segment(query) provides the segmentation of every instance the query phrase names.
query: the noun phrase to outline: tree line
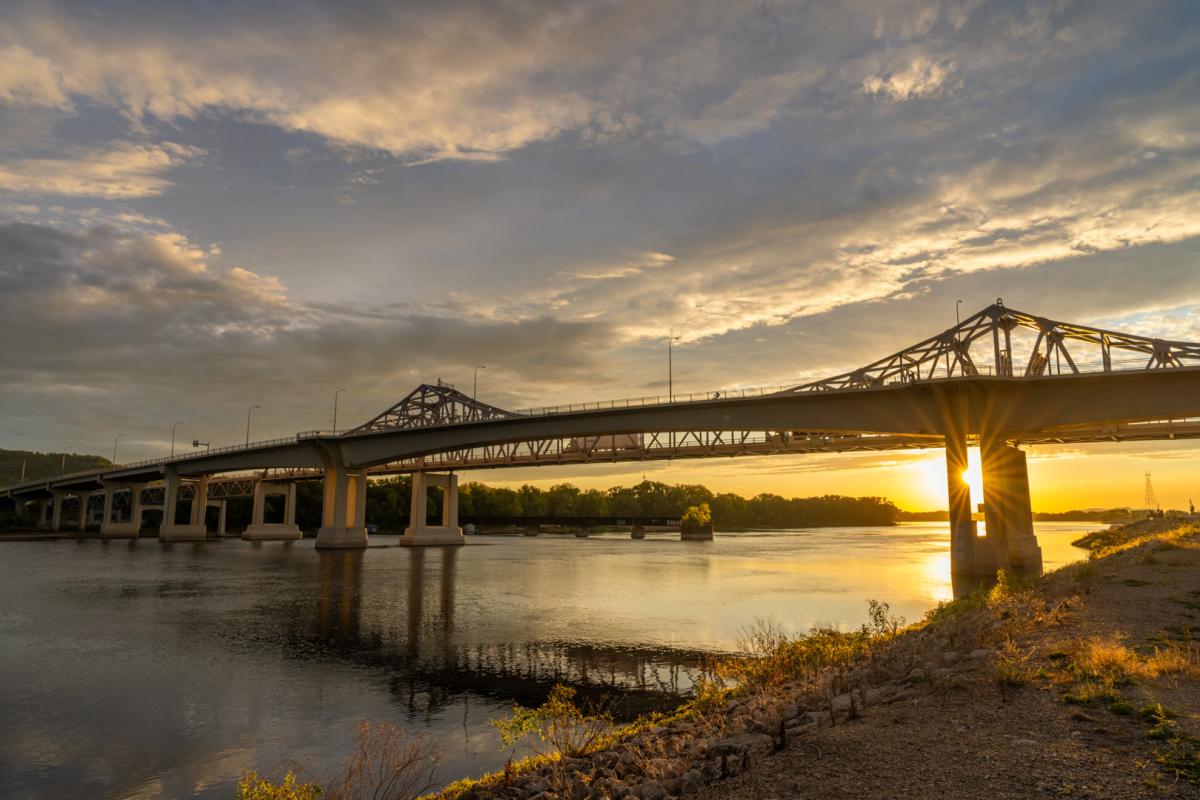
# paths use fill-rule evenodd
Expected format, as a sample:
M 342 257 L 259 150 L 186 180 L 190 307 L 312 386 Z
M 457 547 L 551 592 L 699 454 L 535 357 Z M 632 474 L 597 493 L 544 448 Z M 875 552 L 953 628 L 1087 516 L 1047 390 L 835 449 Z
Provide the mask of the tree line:
M 716 529 L 893 525 L 899 509 L 886 498 L 830 495 L 804 498 L 789 498 L 767 493 L 748 498 L 732 493 L 717 494 L 701 484 L 673 484 L 644 480 L 636 485 L 584 490 L 567 482 L 544 489 L 526 484 L 516 489 L 469 482 L 459 488 L 459 516 L 526 517 L 681 517 L 688 508 L 708 503 Z M 407 525 L 412 479 L 402 476 L 370 483 L 367 495 L 367 520 L 383 529 L 400 529 Z M 319 525 L 320 497 L 315 485 L 312 492 Z M 303 512 L 306 502 L 298 502 L 298 510 Z
M 689 508 L 708 503 L 716 530 L 837 526 L 874 526 L 895 524 L 900 511 L 886 498 L 830 495 L 802 498 L 765 493 L 749 498 L 732 493 L 716 494 L 701 484 L 670 484 L 646 480 L 634 485 L 584 490 L 566 482 L 544 489 L 526 484 L 516 489 L 471 482 L 459 485 L 459 516 L 524 517 L 682 517 Z M 369 482 L 367 493 L 366 521 L 386 531 L 399 531 L 408 526 L 412 479 L 405 475 Z M 297 487 L 297 522 L 304 530 L 315 530 L 321 526 L 323 494 L 321 481 L 303 481 Z M 250 522 L 251 502 L 249 498 L 231 498 L 226 519 L 230 530 L 237 531 Z M 29 527 L 36 523 L 36 511 L 32 508 L 16 513 L 0 512 L 0 528 Z M 282 515 L 282 497 L 268 496 L 272 516 Z M 431 515 L 441 513 L 436 489 L 431 489 Z M 151 526 L 157 522 L 148 519 L 145 524 Z

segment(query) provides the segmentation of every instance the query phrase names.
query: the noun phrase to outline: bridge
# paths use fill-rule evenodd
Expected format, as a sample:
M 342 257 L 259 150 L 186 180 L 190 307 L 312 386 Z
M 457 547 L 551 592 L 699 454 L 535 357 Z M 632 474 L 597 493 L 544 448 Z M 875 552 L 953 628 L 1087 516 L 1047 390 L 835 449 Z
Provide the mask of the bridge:
M 253 520 L 244 538 L 295 538 L 295 480 L 322 479 L 324 486 L 319 548 L 366 547 L 365 495 L 370 476 L 401 473 L 413 474 L 412 514 L 401 545 L 459 544 L 457 479 L 462 470 L 683 458 L 945 448 L 953 573 L 965 576 L 993 575 L 998 568 L 1040 571 L 1041 553 L 1033 533 L 1025 446 L 1042 444 L 1200 437 L 1200 344 L 1159 339 L 1052 320 L 1008 308 L 999 300 L 955 326 L 860 369 L 803 385 L 609 401 L 511 411 L 474 400 L 448 386 L 422 385 L 374 419 L 348 431 L 306 431 L 287 438 L 87 471 L 0 488 L 0 505 L 37 504 L 43 526 L 60 530 L 67 500 L 80 502 L 85 520 L 88 497 L 102 495 L 101 537 L 137 537 L 146 494 L 161 491 L 161 541 L 197 541 L 206 538 L 205 511 L 215 497 L 253 496 Z M 985 536 L 977 533 L 969 487 L 963 479 L 970 444 L 981 448 Z M 440 525 L 427 524 L 426 488 L 443 487 Z M 281 521 L 265 521 L 265 498 L 272 493 L 286 497 Z M 116 514 L 119 496 L 128 498 L 129 519 Z M 187 519 L 179 521 L 180 499 L 191 498 Z

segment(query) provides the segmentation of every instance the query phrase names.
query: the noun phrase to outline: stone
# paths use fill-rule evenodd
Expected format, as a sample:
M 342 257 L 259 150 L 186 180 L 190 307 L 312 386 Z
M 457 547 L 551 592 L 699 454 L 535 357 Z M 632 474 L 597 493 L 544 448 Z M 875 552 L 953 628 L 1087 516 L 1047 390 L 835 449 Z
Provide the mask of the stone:
M 680 794 L 684 796 L 691 796 L 700 792 L 705 783 L 705 778 L 702 772 L 693 768 L 684 773 L 681 780 L 681 785 Z
M 643 783 L 633 789 L 634 793 L 638 796 L 639 800 L 661 800 L 668 795 L 662 784 L 657 781 L 651 780 Z
M 884 704 L 892 701 L 898 693 L 898 689 L 893 686 L 887 685 L 882 687 L 873 687 L 866 690 L 863 696 L 864 703 L 869 706 Z
M 959 653 L 955 651 L 948 651 L 942 654 L 942 661 L 944 664 L 951 665 L 955 664 L 959 661 L 961 657 Z
M 981 660 L 986 659 L 990 656 L 991 652 L 990 650 L 983 648 L 979 648 L 971 651 L 967 658 L 974 660 Z
M 852 698 L 850 693 L 845 693 L 834 697 L 831 704 L 835 713 L 845 713 L 850 710 L 852 703 Z
M 682 787 L 682 779 L 675 777 L 662 779 L 661 784 L 666 793 L 673 796 L 676 796 L 680 794 Z
M 905 683 L 914 683 L 926 680 L 928 674 L 922 669 L 918 667 L 912 669 L 903 679 Z
M 831 724 L 832 717 L 829 711 L 811 711 L 806 715 L 811 723 L 820 726 L 827 726 Z
M 710 748 L 711 752 L 717 755 L 737 755 L 749 750 L 768 748 L 773 747 L 773 740 L 771 736 L 765 734 L 749 733 L 744 733 L 731 736 L 716 743 Z

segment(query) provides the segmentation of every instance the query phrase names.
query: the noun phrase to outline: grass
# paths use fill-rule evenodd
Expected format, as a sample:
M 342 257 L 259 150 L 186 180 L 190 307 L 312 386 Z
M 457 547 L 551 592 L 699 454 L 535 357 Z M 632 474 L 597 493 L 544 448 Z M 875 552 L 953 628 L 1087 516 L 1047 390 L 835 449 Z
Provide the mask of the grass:
M 1050 674 L 1051 680 L 1065 687 L 1062 695 L 1064 702 L 1078 705 L 1105 704 L 1118 713 L 1126 712 L 1120 688 L 1138 682 L 1151 681 L 1168 674 L 1193 673 L 1196 669 L 1193 652 L 1176 647 L 1156 648 L 1151 654 L 1143 655 L 1115 640 L 1092 638 L 1078 641 L 1070 652 L 1055 660 L 1055 668 Z
M 1029 663 L 1035 651 L 1033 648 L 1024 649 L 1017 645 L 1012 639 L 1008 637 L 992 658 L 996 672 L 997 682 L 1002 687 L 1018 687 L 1026 685 L 1033 679 L 1034 672 Z

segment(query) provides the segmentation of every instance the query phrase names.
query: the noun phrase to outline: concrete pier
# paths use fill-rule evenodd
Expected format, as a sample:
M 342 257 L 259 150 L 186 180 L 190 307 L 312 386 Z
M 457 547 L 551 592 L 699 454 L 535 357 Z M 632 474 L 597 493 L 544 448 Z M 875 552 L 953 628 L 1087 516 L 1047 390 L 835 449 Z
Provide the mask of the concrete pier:
M 104 506 L 101 519 L 100 534 L 102 538 L 109 539 L 131 538 L 136 539 L 139 535 L 141 519 L 141 494 L 142 484 L 126 484 L 111 482 L 102 482 L 104 486 Z M 119 521 L 115 519 L 115 493 L 124 489 L 130 490 L 131 497 L 130 518 L 126 521 Z
M 462 529 L 458 524 L 458 477 L 455 473 L 443 474 L 417 472 L 412 475 L 412 498 L 410 508 L 410 523 L 399 540 L 400 546 L 433 546 L 466 544 Z M 431 526 L 427 524 L 427 490 L 430 486 L 443 488 L 441 525 Z
M 185 523 L 176 523 L 178 495 L 182 480 L 174 468 L 167 466 L 164 470 L 164 496 L 163 517 L 160 529 L 160 541 L 165 543 L 172 542 L 196 542 L 205 540 L 207 534 L 204 513 L 207 503 L 208 476 L 202 476 L 197 481 L 189 515 L 189 521 Z
M 252 541 L 283 540 L 294 540 L 302 538 L 301 532 L 295 521 L 296 499 L 296 483 L 272 484 L 260 480 L 255 482 L 253 500 L 252 521 L 242 534 L 242 539 Z M 270 495 L 282 495 L 285 499 L 284 517 L 282 522 L 276 523 L 264 522 L 266 498 Z
M 365 522 L 366 490 L 367 477 L 365 470 L 347 470 L 341 463 L 336 455 L 331 453 L 328 458 L 324 483 L 324 501 L 322 515 L 322 525 L 318 532 L 316 547 L 322 549 L 366 548 L 367 544 L 367 534 Z

